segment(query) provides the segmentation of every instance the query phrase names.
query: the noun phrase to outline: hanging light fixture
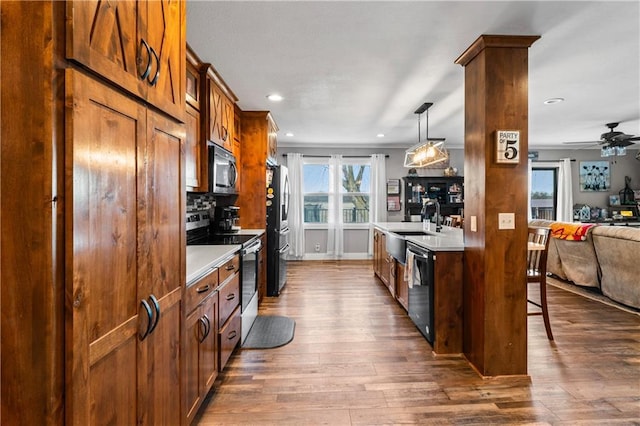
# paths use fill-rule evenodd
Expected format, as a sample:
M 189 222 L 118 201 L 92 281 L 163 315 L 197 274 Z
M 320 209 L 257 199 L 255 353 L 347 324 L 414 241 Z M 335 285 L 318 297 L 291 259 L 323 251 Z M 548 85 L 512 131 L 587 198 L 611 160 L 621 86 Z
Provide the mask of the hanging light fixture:
M 412 168 L 419 167 L 425 167 L 445 161 L 449 158 L 447 151 L 443 149 L 444 138 L 429 138 L 428 133 L 428 109 L 434 104 L 429 102 L 420 106 L 415 112 L 418 116 L 418 143 L 405 151 L 405 156 L 404 167 Z M 420 116 L 426 111 L 426 139 L 421 142 L 421 134 Z

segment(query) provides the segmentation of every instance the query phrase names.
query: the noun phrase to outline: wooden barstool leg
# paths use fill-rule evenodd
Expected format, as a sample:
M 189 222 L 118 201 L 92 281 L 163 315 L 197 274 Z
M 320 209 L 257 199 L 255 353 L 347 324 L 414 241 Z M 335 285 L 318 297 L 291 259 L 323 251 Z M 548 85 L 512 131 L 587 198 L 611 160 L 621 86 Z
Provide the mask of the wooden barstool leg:
M 547 336 L 549 340 L 554 340 L 553 335 L 551 329 L 550 322 L 547 305 L 546 284 L 546 278 L 543 274 L 540 280 L 540 303 L 542 311 L 542 314 L 546 331 Z

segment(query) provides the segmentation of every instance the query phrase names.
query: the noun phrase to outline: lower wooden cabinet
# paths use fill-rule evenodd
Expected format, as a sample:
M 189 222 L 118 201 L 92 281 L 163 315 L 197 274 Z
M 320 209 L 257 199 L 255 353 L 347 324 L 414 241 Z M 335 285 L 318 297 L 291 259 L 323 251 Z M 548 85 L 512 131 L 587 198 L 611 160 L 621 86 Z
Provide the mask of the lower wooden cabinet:
M 185 363 L 184 383 L 185 395 L 185 406 L 187 423 L 191 423 L 207 394 L 213 386 L 218 373 L 218 294 L 216 290 L 218 281 L 218 270 L 213 268 L 210 273 L 187 289 L 187 302 L 188 314 L 186 320 Z
M 409 294 L 408 282 L 405 278 L 405 274 L 406 266 L 396 260 L 395 295 L 396 299 L 404 309 L 408 311 L 408 292 Z
M 219 366 L 220 372 L 225 367 L 228 360 L 240 341 L 241 335 L 241 315 L 240 306 L 238 306 L 230 316 L 225 324 L 221 326 L 219 333 L 219 342 L 220 346 L 219 357 Z
M 241 334 L 240 299 L 240 284 L 239 261 L 239 254 L 219 267 L 221 284 L 218 289 L 219 293 L 218 331 L 219 355 L 219 371 L 223 370 L 231 354 L 236 347 L 240 340 Z M 226 278 L 223 282 L 223 276 Z

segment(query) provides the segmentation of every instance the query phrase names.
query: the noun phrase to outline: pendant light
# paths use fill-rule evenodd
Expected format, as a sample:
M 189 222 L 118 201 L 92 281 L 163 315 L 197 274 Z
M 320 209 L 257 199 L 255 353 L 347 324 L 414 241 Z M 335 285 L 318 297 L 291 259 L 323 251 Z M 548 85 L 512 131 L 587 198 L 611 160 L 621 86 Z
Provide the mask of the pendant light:
M 405 156 L 404 167 L 412 168 L 419 167 L 425 167 L 445 161 L 449 158 L 447 151 L 443 149 L 444 138 L 429 138 L 428 133 L 428 110 L 434 103 L 427 102 L 421 105 L 414 113 L 418 115 L 418 143 L 405 151 Z M 421 134 L 420 116 L 426 111 L 426 137 L 425 141 L 421 141 Z

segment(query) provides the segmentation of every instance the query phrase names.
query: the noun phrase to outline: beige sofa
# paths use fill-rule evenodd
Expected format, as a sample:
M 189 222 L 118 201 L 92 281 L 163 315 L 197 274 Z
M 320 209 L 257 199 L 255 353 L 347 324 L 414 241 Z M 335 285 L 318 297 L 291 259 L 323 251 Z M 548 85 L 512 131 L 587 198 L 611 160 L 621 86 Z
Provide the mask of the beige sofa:
M 640 309 L 640 228 L 635 228 L 624 226 L 599 226 L 593 229 L 592 237 L 599 265 L 602 272 L 600 286 L 602 293 L 617 302 Z
M 601 274 L 592 238 L 593 227 L 587 232 L 585 241 L 571 241 L 554 238 L 550 239 L 547 267 L 547 271 L 555 275 L 564 280 L 571 281 L 579 286 L 600 288 L 600 278 Z M 534 226 L 539 226 L 550 227 L 553 221 L 545 220 L 533 220 L 529 223 Z
M 640 310 L 640 229 L 626 226 L 605 226 L 594 226 L 587 232 L 585 241 L 573 241 L 551 238 L 549 248 L 547 267 L 548 272 L 566 281 L 570 281 L 579 286 L 596 288 L 612 300 Z M 553 221 L 545 220 L 533 220 L 528 223 L 533 226 L 541 226 L 550 227 Z

